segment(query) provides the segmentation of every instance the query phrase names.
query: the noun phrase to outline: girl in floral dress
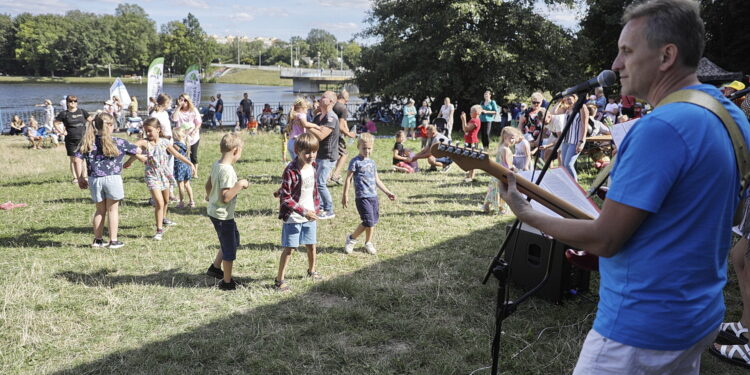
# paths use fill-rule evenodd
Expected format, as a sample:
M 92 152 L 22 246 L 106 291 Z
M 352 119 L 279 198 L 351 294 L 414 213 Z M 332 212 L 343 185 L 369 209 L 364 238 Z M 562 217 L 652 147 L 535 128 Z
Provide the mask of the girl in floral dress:
M 495 162 L 513 171 L 517 170 L 513 165 L 513 152 L 509 147 L 514 144 L 516 139 L 522 138 L 522 133 L 516 128 L 507 126 L 502 129 L 501 136 L 501 143 L 496 154 Z M 485 213 L 496 213 L 503 215 L 508 214 L 508 208 L 506 203 L 500 198 L 499 179 L 492 176 L 484 202 L 482 207 Z

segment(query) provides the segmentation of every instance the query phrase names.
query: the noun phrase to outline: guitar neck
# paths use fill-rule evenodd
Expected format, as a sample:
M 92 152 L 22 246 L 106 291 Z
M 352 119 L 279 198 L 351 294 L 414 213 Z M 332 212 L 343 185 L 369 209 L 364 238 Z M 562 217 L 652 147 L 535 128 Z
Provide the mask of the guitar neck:
M 464 170 L 478 169 L 483 170 L 498 179 L 507 185 L 507 176 L 514 173 L 507 168 L 491 160 L 488 154 L 479 151 L 445 144 L 434 144 L 431 148 L 432 154 L 437 157 L 448 157 L 459 165 Z M 593 220 L 592 216 L 521 176 L 516 175 L 516 179 L 518 190 L 526 196 L 542 205 L 561 216 L 567 218 Z

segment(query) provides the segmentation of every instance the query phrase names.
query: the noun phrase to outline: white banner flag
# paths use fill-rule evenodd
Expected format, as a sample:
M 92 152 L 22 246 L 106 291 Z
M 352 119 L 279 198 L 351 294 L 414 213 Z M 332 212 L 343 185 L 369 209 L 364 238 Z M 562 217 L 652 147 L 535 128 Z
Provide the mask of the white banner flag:
M 116 79 L 110 88 L 109 93 L 111 98 L 115 96 L 119 97 L 121 105 L 122 105 L 122 109 L 127 110 L 127 109 L 131 102 L 131 100 L 127 90 L 120 78 L 116 78 Z
M 184 92 L 188 94 L 195 107 L 198 108 L 200 107 L 201 92 L 199 65 L 191 65 L 187 70 L 185 74 L 184 81 Z
M 163 76 L 164 58 L 160 57 L 153 60 L 149 68 L 148 72 L 147 95 L 148 98 L 152 98 L 156 99 L 159 94 L 163 92 L 162 86 L 163 84 Z

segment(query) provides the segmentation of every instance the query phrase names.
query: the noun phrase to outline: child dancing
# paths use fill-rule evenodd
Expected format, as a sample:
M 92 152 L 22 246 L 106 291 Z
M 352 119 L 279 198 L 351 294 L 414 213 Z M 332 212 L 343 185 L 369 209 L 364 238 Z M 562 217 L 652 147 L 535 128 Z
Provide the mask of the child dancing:
M 78 149 L 74 154 L 74 166 L 80 189 L 89 188 L 92 200 L 96 205 L 93 223 L 94 239 L 91 247 L 107 247 L 114 249 L 123 247 L 124 243 L 118 240 L 119 212 L 118 214 L 119 201 L 124 198 L 123 182 L 121 177 L 122 163 L 125 154 L 136 155 L 140 153 L 140 149 L 135 145 L 125 140 L 111 136 L 115 121 L 112 115 L 101 113 L 94 118 L 93 123 L 89 122 L 83 138 Z M 109 228 L 109 242 L 105 245 L 103 238 L 104 219 L 108 217 Z M 82 168 L 82 160 L 86 160 L 88 169 L 88 181 L 83 177 Z
M 358 141 L 359 154 L 350 161 L 342 195 L 342 205 L 346 208 L 348 204 L 348 194 L 349 188 L 353 180 L 355 187 L 355 199 L 356 207 L 362 221 L 357 227 L 354 232 L 346 237 L 344 251 L 348 254 L 352 253 L 358 236 L 365 232 L 365 249 L 369 254 L 376 255 L 376 249 L 372 241 L 375 226 L 379 219 L 379 204 L 376 187 L 382 190 L 390 200 L 395 200 L 396 196 L 382 183 L 377 174 L 376 164 L 371 158 L 374 146 L 374 137 L 368 133 L 362 133 Z

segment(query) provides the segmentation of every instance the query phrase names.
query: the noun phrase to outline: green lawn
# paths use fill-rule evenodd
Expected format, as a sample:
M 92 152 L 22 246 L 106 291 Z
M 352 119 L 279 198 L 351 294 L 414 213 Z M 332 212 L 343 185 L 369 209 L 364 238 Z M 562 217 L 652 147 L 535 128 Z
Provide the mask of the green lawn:
M 464 184 L 461 172 L 404 175 L 389 172 L 391 139 L 377 139 L 375 155 L 382 181 L 399 196 L 394 203 L 381 196 L 381 219 L 374 238 L 379 254 L 372 257 L 359 248 L 351 256 L 343 253 L 344 237 L 359 223 L 355 208 L 340 208 L 341 187 L 333 187 L 337 218 L 319 223 L 319 270 L 326 280 L 315 283 L 304 278 L 306 263 L 303 252 L 294 256 L 287 276 L 293 291 L 279 294 L 270 288 L 278 266 L 281 221 L 277 219 L 278 202 L 271 194 L 279 185 L 282 168 L 278 135 L 245 136 L 245 152 L 236 167 L 239 176 L 250 179 L 250 189 L 240 192 L 237 209 L 241 240 L 234 273 L 244 286 L 234 292 L 221 292 L 204 273 L 219 246 L 214 230 L 205 214 L 203 186 L 211 164 L 218 158 L 219 132 L 205 132 L 201 142 L 200 177 L 193 185 L 200 205 L 195 209 L 171 209 L 169 217 L 179 225 L 168 229 L 162 242 L 153 241 L 153 214 L 139 164 L 124 173 L 126 199 L 120 209 L 120 238 L 127 245 L 119 250 L 93 249 L 90 222 L 94 207 L 88 193 L 71 184 L 64 149 L 29 150 L 21 137 L 0 137 L 0 202 L 28 203 L 29 207 L 0 212 L 0 248 L 4 255 L 0 265 L 0 374 L 88 373 L 159 374 L 249 373 L 256 374 L 466 374 L 489 365 L 496 283 L 480 284 L 488 264 L 501 245 L 509 218 L 483 215 L 479 210 L 489 178 L 482 172 L 473 184 Z M 594 319 L 596 292 L 556 305 L 532 297 L 503 325 L 502 366 L 505 374 L 570 374 L 584 338 Z M 703 374 L 742 373 L 706 354 L 703 363 Z M 733 284 L 727 301 L 733 318 L 738 318 L 739 294 Z M 595 292 L 599 276 L 593 276 L 592 287 Z M 406 147 L 416 148 L 418 143 L 410 140 Z
M 272 86 L 292 86 L 292 79 L 281 79 L 278 71 L 272 71 L 249 69 L 235 69 L 225 75 L 214 80 L 211 82 L 222 83 L 243 84 Z
M 26 76 L 0 76 L 0 83 L 85 83 L 111 83 L 115 77 L 58 77 Z M 176 78 L 164 78 L 164 83 L 174 83 L 181 82 Z M 122 78 L 124 84 L 139 82 L 132 78 Z M 145 84 L 148 78 L 144 77 L 141 82 Z

